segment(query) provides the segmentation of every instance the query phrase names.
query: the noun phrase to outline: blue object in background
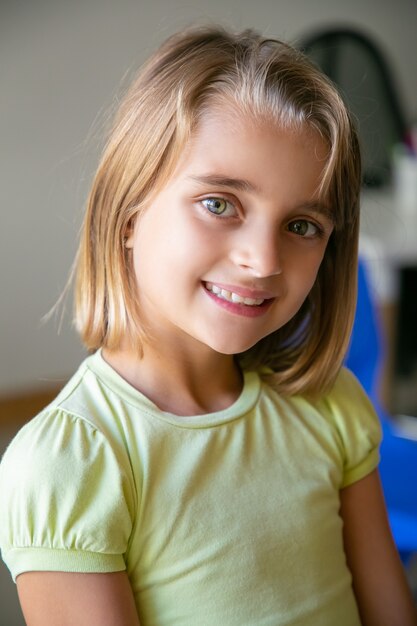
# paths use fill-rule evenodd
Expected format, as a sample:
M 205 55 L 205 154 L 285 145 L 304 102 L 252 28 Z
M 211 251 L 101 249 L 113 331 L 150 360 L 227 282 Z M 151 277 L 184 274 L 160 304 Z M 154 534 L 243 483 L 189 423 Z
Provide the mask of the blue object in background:
M 381 450 L 380 474 L 393 535 L 403 562 L 407 562 L 412 554 L 417 552 L 417 441 L 410 438 L 405 433 L 381 407 L 378 397 L 378 385 L 384 351 L 382 336 L 376 310 L 372 298 L 364 262 L 360 260 L 358 270 L 358 299 L 356 313 L 349 351 L 346 360 L 347 367 L 353 371 L 370 397 L 379 415 L 383 431 Z

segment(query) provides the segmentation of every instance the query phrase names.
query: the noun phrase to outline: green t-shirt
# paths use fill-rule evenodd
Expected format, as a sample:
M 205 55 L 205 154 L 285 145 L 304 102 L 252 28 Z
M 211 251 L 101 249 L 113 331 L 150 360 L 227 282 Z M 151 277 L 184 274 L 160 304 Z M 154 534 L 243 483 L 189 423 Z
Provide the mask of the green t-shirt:
M 365 476 L 377 466 L 380 427 L 371 405 L 353 375 L 342 370 L 332 391 L 315 404 L 299 396 L 283 399 L 254 372 L 245 372 L 242 395 L 228 409 L 205 415 L 183 417 L 163 412 L 122 378 L 97 353 L 86 360 L 55 401 L 20 431 L 5 453 L 0 469 L 0 548 L 13 577 L 30 570 L 53 570 L 73 572 L 109 572 L 127 569 L 142 626 L 237 626 L 330 626 L 352 626 L 360 624 L 343 548 L 341 519 L 339 515 L 339 490 Z

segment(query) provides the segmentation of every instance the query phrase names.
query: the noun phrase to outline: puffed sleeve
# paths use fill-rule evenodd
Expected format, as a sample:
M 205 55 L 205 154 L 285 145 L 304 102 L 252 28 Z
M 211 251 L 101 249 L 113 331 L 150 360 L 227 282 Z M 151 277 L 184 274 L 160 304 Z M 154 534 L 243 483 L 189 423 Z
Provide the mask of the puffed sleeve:
M 363 478 L 377 467 L 380 459 L 379 448 L 381 441 L 382 434 L 380 422 L 371 402 L 356 378 L 348 369 L 343 367 L 332 390 L 324 400 L 324 411 L 336 430 L 343 460 L 343 477 L 341 488 L 346 487 Z
M 14 578 L 24 571 L 110 572 L 125 570 L 124 554 L 131 534 L 134 502 L 131 482 L 126 465 L 117 450 L 93 424 L 81 418 L 57 409 L 43 412 L 21 430 L 7 449 L 0 466 L 0 544 L 2 555 Z

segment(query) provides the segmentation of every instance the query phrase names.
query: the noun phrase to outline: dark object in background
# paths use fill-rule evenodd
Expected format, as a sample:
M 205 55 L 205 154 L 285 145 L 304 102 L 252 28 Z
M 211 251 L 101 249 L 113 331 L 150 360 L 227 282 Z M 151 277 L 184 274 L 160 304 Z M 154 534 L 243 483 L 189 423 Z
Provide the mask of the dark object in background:
M 399 376 L 406 377 L 412 375 L 417 369 L 417 267 L 403 267 L 400 272 L 400 293 L 398 306 L 397 333 L 395 362 L 397 371 Z
M 329 77 L 338 87 L 341 94 L 357 121 L 363 156 L 363 183 L 368 186 L 378 187 L 390 182 L 392 155 L 394 145 L 405 142 L 407 128 L 389 67 L 383 53 L 367 35 L 348 28 L 331 28 L 307 36 L 298 45 Z

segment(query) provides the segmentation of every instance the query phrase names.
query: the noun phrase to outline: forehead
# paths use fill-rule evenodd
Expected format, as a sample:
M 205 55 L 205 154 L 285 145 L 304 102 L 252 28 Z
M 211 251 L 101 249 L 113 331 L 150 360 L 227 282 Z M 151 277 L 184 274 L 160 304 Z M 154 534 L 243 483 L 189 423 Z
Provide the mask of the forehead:
M 216 177 L 240 179 L 249 182 L 254 189 L 260 189 L 266 193 L 274 193 L 277 185 L 285 182 L 288 189 L 299 195 L 307 194 L 311 196 L 319 187 L 328 157 L 328 147 L 318 132 L 305 125 L 297 128 L 286 128 L 270 120 L 257 118 L 253 115 L 239 111 L 237 107 L 232 105 L 216 106 L 202 115 L 188 143 L 183 151 L 173 178 L 184 177 L 197 178 Z
M 204 146 L 210 146 L 215 142 L 219 142 L 219 151 L 226 157 L 228 148 L 256 140 L 261 141 L 263 149 L 267 145 L 263 139 L 268 136 L 274 139 L 278 147 L 284 137 L 295 146 L 302 144 L 306 151 L 310 151 L 313 157 L 325 161 L 328 155 L 328 146 L 326 142 L 321 136 L 318 131 L 306 124 L 292 125 L 283 124 L 267 115 L 263 116 L 256 115 L 250 112 L 244 112 L 235 104 L 224 100 L 207 109 L 200 116 L 184 152 L 184 156 L 198 152 L 200 148 L 204 151 Z M 255 152 L 256 145 L 252 148 Z

